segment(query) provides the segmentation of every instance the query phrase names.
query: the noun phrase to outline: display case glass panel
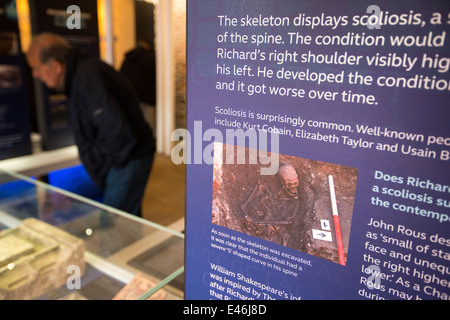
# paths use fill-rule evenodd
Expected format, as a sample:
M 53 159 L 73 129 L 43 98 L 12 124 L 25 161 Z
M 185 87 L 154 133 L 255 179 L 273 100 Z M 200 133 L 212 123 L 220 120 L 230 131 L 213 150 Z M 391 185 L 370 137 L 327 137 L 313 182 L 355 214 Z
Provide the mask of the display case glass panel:
M 0 241 L 7 243 L 17 240 L 16 252 L 9 251 L 0 253 L 0 299 L 2 290 L 2 278 L 7 282 L 6 287 L 20 288 L 21 283 L 34 281 L 36 286 L 44 286 L 34 278 L 53 273 L 64 279 L 64 283 L 56 288 L 50 288 L 35 299 L 159 299 L 182 299 L 184 290 L 184 234 L 80 196 L 51 186 L 36 179 L 0 169 Z M 6 235 L 12 232 L 24 234 L 41 230 L 33 225 L 40 224 L 54 238 L 53 234 L 61 231 L 76 241 L 81 240 L 84 247 L 84 265 L 80 279 L 77 279 L 77 264 L 57 267 L 59 258 L 52 257 L 63 254 L 40 247 L 36 243 L 52 242 L 48 240 L 38 240 L 25 234 L 20 240 Z M 24 263 L 33 271 L 24 272 L 26 277 L 11 284 L 8 268 L 16 267 L 15 272 L 26 257 L 30 261 L 56 259 L 51 265 L 38 270 L 31 262 Z M 11 295 L 2 297 L 17 299 L 28 297 Z M 27 231 L 26 225 L 30 224 L 34 231 Z M 41 252 L 51 253 L 44 259 Z M 31 281 L 30 275 L 37 273 Z

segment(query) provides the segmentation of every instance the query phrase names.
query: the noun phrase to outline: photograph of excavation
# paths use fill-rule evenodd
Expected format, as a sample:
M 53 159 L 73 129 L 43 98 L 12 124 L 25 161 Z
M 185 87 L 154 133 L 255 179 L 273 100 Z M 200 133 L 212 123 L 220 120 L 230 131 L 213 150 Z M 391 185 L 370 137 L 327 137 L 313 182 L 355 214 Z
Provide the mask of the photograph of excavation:
M 348 249 L 357 177 L 357 168 L 279 154 L 279 169 L 275 175 L 261 175 L 261 168 L 268 167 L 257 161 L 258 156 L 254 149 L 233 146 L 226 151 L 227 145 L 216 143 L 215 148 L 213 182 L 212 218 L 214 224 L 331 261 L 345 265 Z M 226 153 L 234 149 L 234 161 L 227 160 Z M 238 156 L 245 153 L 245 160 L 238 161 Z

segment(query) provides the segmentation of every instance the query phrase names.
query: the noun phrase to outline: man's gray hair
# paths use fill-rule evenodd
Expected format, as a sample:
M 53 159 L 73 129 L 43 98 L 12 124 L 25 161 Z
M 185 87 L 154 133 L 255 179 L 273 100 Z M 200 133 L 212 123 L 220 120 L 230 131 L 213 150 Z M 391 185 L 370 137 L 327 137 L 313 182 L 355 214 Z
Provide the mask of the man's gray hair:
M 40 57 L 41 63 L 46 63 L 52 59 L 65 64 L 72 50 L 72 46 L 67 40 L 60 36 L 55 34 L 49 33 L 42 33 L 35 37 L 32 43 L 41 47 L 40 53 Z

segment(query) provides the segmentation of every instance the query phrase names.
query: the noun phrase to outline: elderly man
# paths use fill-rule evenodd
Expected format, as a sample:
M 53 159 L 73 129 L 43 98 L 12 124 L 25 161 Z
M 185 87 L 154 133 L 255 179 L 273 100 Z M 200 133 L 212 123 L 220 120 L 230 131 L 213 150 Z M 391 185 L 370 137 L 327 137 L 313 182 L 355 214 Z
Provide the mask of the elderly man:
M 127 79 L 113 68 L 96 58 L 84 57 L 63 38 L 49 33 L 44 33 L 34 37 L 26 56 L 34 77 L 39 79 L 50 88 L 60 88 L 66 93 L 68 100 L 69 120 L 79 152 L 81 160 L 94 182 L 104 189 L 104 203 L 136 215 L 141 216 L 141 203 L 154 157 L 155 145 L 151 129 L 144 120 L 136 93 Z

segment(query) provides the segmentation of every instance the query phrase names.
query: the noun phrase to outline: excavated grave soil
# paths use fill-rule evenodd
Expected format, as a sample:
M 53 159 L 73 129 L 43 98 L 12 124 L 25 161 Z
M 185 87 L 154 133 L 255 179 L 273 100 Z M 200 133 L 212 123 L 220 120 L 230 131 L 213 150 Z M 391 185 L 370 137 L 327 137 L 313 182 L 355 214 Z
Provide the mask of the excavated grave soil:
M 298 199 L 291 199 L 284 190 L 277 175 L 260 175 L 261 164 L 223 164 L 215 171 L 212 218 L 213 223 L 237 231 L 338 263 L 338 254 L 332 212 L 328 175 L 333 176 L 337 204 L 345 255 L 347 255 L 357 175 L 357 169 L 329 163 L 283 155 L 279 155 L 280 166 L 284 164 L 291 164 L 295 169 L 299 178 Z M 332 242 L 313 238 L 312 229 L 328 231 L 322 228 L 321 219 L 328 220 Z M 254 194 L 250 196 L 255 188 L 259 189 Z

